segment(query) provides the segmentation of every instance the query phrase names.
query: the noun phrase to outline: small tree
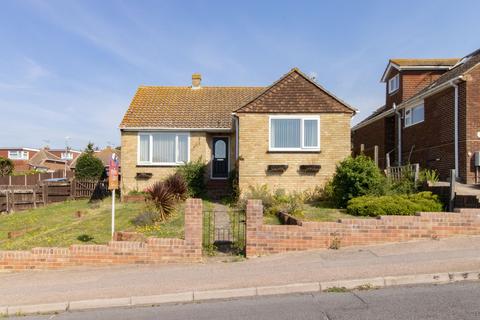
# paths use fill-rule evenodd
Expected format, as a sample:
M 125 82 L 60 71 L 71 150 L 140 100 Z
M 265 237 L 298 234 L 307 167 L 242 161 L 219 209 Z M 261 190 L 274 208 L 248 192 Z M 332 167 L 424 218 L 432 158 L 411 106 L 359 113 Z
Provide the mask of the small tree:
M 385 193 L 386 183 L 386 179 L 380 170 L 370 158 L 363 155 L 361 155 L 354 158 L 350 156 L 338 165 L 332 181 L 333 199 L 337 207 L 344 208 L 349 200 L 355 197 L 372 194 L 373 195 L 381 195 Z
M 7 158 L 1 157 L 0 158 L 0 176 L 7 176 L 12 174 L 14 170 L 14 165 L 13 161 Z
M 75 178 L 82 178 L 99 179 L 105 177 L 105 169 L 103 164 L 101 160 L 94 156 L 93 153 L 84 153 L 78 157 L 75 169 Z
M 95 150 L 94 143 L 90 141 L 88 142 L 90 143 L 88 143 L 86 148 L 85 148 L 84 152 L 88 154 L 93 154 Z

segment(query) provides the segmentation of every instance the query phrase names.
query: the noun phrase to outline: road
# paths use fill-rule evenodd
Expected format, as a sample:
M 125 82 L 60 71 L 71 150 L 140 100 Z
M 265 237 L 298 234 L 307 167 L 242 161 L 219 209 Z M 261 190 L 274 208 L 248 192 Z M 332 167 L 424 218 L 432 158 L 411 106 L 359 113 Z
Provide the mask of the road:
M 480 282 L 465 282 L 442 285 L 396 287 L 381 289 L 349 292 L 275 296 L 212 302 L 158 306 L 154 307 L 108 309 L 66 313 L 55 315 L 49 315 L 22 317 L 17 319 L 30 320 L 36 319 L 40 320 L 53 319 L 57 320 L 110 319 L 120 320 L 125 319 L 150 320 L 158 319 L 167 320 L 203 319 L 207 320 L 224 319 L 273 319 L 278 320 L 289 319 L 304 320 L 367 319 L 371 320 L 382 319 L 480 319 Z

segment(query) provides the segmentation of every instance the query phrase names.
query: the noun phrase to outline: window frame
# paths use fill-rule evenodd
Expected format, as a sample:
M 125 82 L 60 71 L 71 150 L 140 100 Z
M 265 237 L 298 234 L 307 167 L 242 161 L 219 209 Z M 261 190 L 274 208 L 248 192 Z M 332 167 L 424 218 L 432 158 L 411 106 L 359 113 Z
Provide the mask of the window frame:
M 190 161 L 190 132 L 163 131 L 156 131 L 154 132 L 138 132 L 137 137 L 137 165 L 142 166 L 177 166 L 184 165 L 185 163 Z M 175 162 L 153 162 L 153 136 L 158 134 L 162 134 L 175 135 Z M 140 142 L 141 136 L 149 136 L 149 161 L 140 161 L 140 148 L 141 144 Z M 179 152 L 179 136 L 187 136 L 187 161 L 185 162 L 178 160 Z
M 269 118 L 268 143 L 268 151 L 273 152 L 287 152 L 291 151 L 296 152 L 316 152 L 320 151 L 321 142 L 320 141 L 320 133 L 321 129 L 320 116 L 316 115 L 270 115 Z M 300 147 L 290 148 L 277 148 L 272 145 L 273 142 L 272 137 L 272 121 L 277 119 L 296 119 L 300 120 Z M 317 146 L 305 146 L 304 131 L 304 124 L 305 120 L 317 120 Z
M 8 150 L 8 158 L 11 160 L 29 160 L 29 151 L 21 150 Z M 20 156 L 12 156 L 12 153 L 18 154 Z
M 404 128 L 410 127 L 417 124 L 421 123 L 425 121 L 425 107 L 424 102 L 422 102 L 412 107 L 406 108 L 404 112 Z M 413 122 L 413 117 L 412 119 L 413 114 L 413 110 L 420 107 L 423 107 L 423 118 L 421 121 Z M 407 119 L 408 119 L 410 123 L 407 124 Z M 407 110 L 408 112 L 408 117 L 407 114 Z
M 73 160 L 73 153 L 71 152 L 61 152 L 61 157 L 59 157 L 63 160 Z
M 388 80 L 388 93 L 391 94 L 392 94 L 399 90 L 400 84 L 400 74 L 396 74 L 396 75 Z M 394 86 L 390 85 L 393 83 L 397 85 L 396 86 L 393 90 L 392 87 Z

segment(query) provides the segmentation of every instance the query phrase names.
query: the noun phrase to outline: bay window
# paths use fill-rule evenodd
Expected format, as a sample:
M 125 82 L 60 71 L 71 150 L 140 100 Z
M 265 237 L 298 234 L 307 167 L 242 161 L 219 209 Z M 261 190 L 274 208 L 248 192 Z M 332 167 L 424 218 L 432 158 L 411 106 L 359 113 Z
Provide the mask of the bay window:
M 178 165 L 183 164 L 189 161 L 189 133 L 161 132 L 153 132 L 151 133 L 139 133 L 138 138 L 138 164 L 145 165 Z
M 320 150 L 319 116 L 270 116 L 269 149 L 271 151 L 316 151 Z

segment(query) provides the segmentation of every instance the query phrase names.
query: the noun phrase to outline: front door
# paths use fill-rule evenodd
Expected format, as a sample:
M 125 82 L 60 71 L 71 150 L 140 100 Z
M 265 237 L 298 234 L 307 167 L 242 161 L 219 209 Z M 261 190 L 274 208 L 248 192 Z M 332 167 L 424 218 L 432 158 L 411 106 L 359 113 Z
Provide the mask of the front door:
M 229 160 L 228 157 L 229 151 L 228 153 L 229 148 L 228 144 L 229 140 L 228 137 L 214 137 L 213 140 L 212 172 L 212 178 L 228 178 L 228 164 Z

